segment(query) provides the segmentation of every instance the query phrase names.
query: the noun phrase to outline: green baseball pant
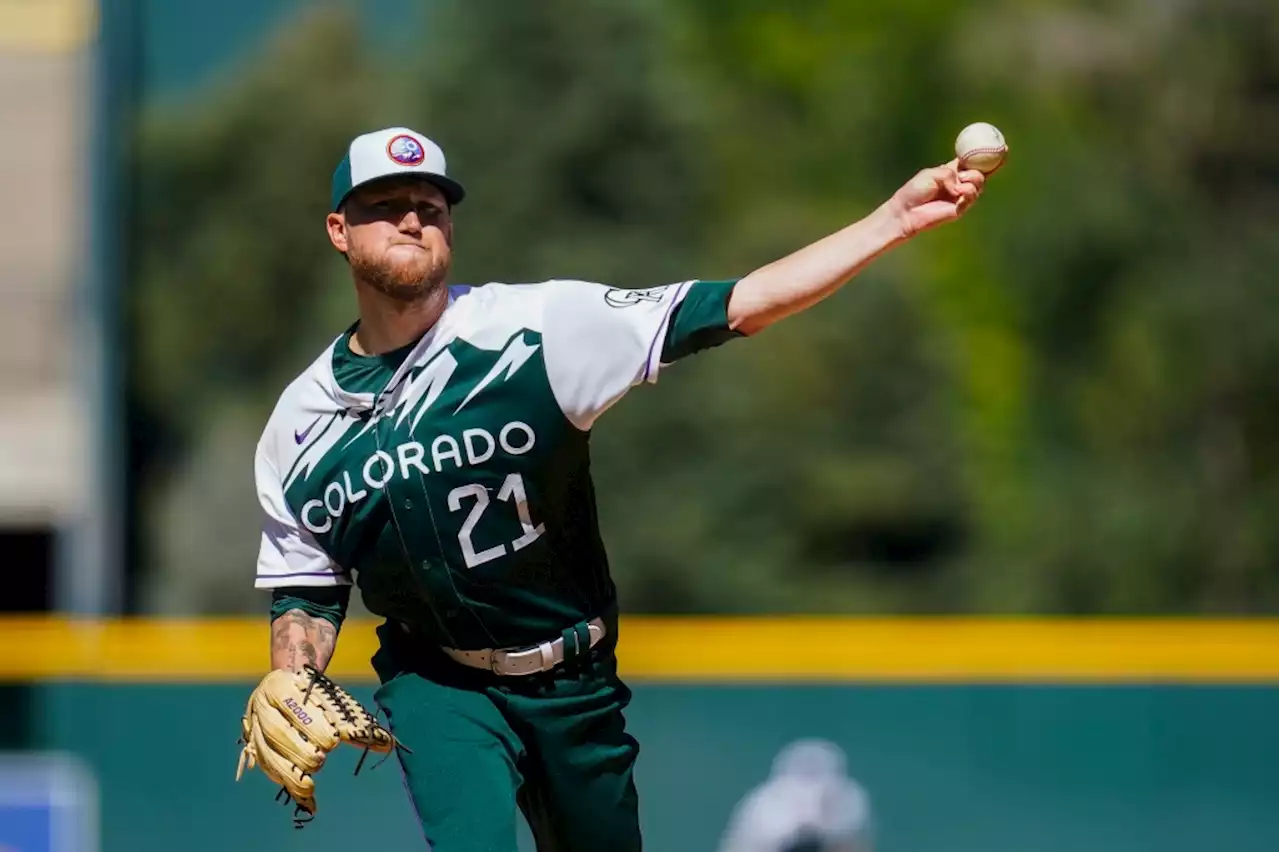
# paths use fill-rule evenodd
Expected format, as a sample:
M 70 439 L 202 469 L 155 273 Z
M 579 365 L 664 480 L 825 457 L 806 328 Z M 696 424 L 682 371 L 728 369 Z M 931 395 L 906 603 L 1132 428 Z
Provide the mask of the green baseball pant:
M 589 653 L 550 672 L 510 678 L 460 665 L 433 648 L 413 647 L 393 626 L 379 628 L 382 645 L 374 661 L 383 684 L 374 696 L 395 736 L 412 751 L 398 752 L 408 790 L 431 852 L 517 852 L 517 810 L 524 813 L 540 852 L 640 852 L 637 795 L 632 775 L 639 745 L 625 730 L 623 713 L 632 693 L 617 677 L 612 640 L 608 637 Z

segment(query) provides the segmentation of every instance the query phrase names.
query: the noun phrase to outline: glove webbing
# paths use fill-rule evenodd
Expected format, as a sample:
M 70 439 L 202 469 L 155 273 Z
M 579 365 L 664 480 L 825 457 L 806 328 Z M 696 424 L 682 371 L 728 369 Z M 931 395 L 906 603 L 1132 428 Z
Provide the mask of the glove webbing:
M 326 698 L 335 706 L 345 721 L 355 727 L 363 723 L 358 729 L 368 734 L 371 727 L 378 727 L 377 719 L 371 715 L 344 689 L 313 666 L 305 664 L 303 668 L 311 677 L 303 699 L 304 706 L 310 697 L 312 690 L 318 687 Z M 314 819 L 314 815 L 296 804 L 293 819 L 295 829 L 300 829 Z M 370 750 L 370 746 L 366 744 L 352 774 L 358 775 Z M 286 806 L 293 801 L 286 787 L 282 786 L 276 797 L 277 802 L 283 797 Z M 391 750 L 381 760 L 372 766 L 371 771 L 381 765 L 390 756 Z M 400 748 L 411 753 L 410 749 L 393 739 L 395 748 Z M 298 732 L 305 738 L 305 732 Z

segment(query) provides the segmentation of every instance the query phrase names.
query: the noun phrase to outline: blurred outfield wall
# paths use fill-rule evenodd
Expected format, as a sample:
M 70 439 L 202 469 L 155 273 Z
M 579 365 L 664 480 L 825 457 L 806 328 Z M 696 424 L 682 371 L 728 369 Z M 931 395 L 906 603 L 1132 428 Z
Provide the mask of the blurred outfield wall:
M 737 799 L 766 776 L 772 756 L 789 740 L 807 736 L 829 737 L 848 752 L 851 772 L 871 793 L 881 852 L 998 852 L 1270 850 L 1276 848 L 1276 623 L 1272 621 L 1093 621 L 927 619 L 630 619 L 622 624 L 621 666 L 636 695 L 627 718 L 642 747 L 638 773 L 648 849 L 710 852 Z M 411 849 L 421 846 L 394 762 L 352 779 L 355 751 L 339 752 L 320 782 L 318 822 L 298 833 L 258 772 L 235 785 L 238 722 L 245 698 L 266 662 L 266 622 L 255 618 L 209 621 L 0 622 L 2 647 L 26 650 L 0 659 L 0 680 L 23 689 L 31 713 L 24 748 L 72 753 L 91 771 L 99 788 L 102 852 L 212 852 L 229 849 L 342 850 L 356 845 Z M 331 671 L 371 701 L 372 622 L 348 623 Z

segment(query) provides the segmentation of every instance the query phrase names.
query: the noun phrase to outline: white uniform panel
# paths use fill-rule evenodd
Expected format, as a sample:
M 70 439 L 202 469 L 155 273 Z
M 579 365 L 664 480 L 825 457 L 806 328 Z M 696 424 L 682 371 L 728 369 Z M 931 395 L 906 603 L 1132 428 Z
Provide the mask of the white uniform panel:
M 642 383 L 656 381 L 661 365 L 662 344 L 675 309 L 687 293 L 692 281 L 641 290 L 623 290 L 585 281 L 559 280 L 544 283 L 543 325 L 544 357 L 552 391 L 569 421 L 582 430 L 590 429 L 598 417 L 630 389 Z
M 261 537 L 255 577 L 255 588 L 350 585 L 350 576 L 324 552 L 310 532 L 301 526 L 286 502 L 283 477 L 288 471 L 280 469 L 287 463 L 291 468 L 306 462 L 300 457 L 308 446 L 314 446 L 312 430 L 317 429 L 326 411 L 333 408 L 330 395 L 324 390 L 331 381 L 326 352 L 281 395 L 259 443 L 255 456 L 255 484 L 263 515 Z

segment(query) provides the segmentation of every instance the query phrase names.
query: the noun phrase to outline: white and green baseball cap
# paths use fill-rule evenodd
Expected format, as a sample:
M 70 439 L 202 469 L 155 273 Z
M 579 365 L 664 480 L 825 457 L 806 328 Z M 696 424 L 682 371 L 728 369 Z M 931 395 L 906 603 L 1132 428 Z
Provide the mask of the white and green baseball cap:
M 331 210 L 336 211 L 355 188 L 379 179 L 404 175 L 418 176 L 440 189 L 451 206 L 462 201 L 465 195 L 463 186 L 447 176 L 445 156 L 441 148 L 424 135 L 405 127 L 392 127 L 360 135 L 351 142 L 346 153 L 333 174 L 331 192 Z

